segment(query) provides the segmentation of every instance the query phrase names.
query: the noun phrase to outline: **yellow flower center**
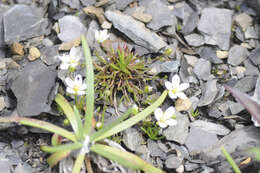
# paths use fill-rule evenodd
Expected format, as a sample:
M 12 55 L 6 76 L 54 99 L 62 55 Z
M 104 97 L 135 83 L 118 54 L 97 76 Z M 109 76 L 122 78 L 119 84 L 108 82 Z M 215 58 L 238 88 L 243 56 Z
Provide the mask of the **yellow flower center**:
M 79 90 L 79 86 L 75 85 L 73 88 L 73 90 L 77 93 Z
M 177 89 L 175 88 L 170 91 L 174 94 L 176 94 L 177 93 Z
M 70 62 L 70 64 L 78 64 L 78 61 L 74 60 L 76 59 L 71 59 Z

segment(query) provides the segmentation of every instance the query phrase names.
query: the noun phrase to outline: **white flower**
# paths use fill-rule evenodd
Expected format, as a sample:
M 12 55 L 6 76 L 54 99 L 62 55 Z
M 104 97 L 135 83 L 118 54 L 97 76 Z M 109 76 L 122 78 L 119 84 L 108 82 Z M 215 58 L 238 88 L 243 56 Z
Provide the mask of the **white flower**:
M 177 122 L 173 117 L 175 114 L 175 108 L 171 106 L 172 107 L 169 107 L 164 113 L 161 108 L 159 108 L 155 109 L 154 114 L 156 119 L 159 126 L 163 128 L 167 127 L 168 125 L 171 126 L 176 125 L 177 123 Z
M 189 86 L 189 84 L 188 83 L 184 83 L 180 84 L 180 79 L 178 75 L 174 75 L 172 79 L 172 82 L 167 81 L 166 80 L 165 85 L 167 89 L 168 91 L 169 89 L 169 97 L 173 99 L 176 99 L 178 97 L 182 99 L 187 99 L 186 95 L 182 92 L 182 91 L 188 88 Z
M 81 57 L 78 52 L 80 50 L 76 49 L 78 48 L 72 47 L 68 56 L 67 54 L 60 56 L 59 57 L 59 58 L 62 62 L 60 66 L 60 69 L 65 70 L 69 69 L 70 68 L 74 68 L 80 64 L 79 61 Z
M 95 38 L 98 43 L 102 43 L 104 41 L 109 38 L 109 34 L 107 34 L 107 30 L 106 29 L 104 30 L 98 31 L 97 29 L 95 32 Z
M 68 86 L 66 90 L 68 93 L 76 95 L 84 95 L 85 93 L 85 91 L 87 87 L 85 83 L 83 83 L 82 78 L 82 76 L 80 75 L 76 75 L 75 79 L 73 81 L 72 79 L 67 77 L 65 80 L 65 81 Z

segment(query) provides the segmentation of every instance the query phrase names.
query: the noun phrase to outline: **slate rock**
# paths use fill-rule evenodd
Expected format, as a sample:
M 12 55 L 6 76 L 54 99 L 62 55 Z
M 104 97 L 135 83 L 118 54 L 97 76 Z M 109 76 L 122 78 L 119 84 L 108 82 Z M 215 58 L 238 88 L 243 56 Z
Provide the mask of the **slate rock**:
M 210 133 L 206 131 L 205 131 L 193 126 L 191 126 L 189 135 L 188 136 L 186 142 L 185 140 L 185 144 L 190 152 L 191 155 L 198 154 L 202 152 L 205 148 L 209 148 L 218 142 L 218 139 L 216 134 Z M 199 139 L 203 139 L 204 140 L 199 140 Z
M 135 1 L 136 0 L 119 0 L 121 1 L 116 1 L 116 7 L 118 10 L 122 10 L 126 8 L 128 4 L 129 4 Z
M 188 17 L 194 12 L 190 6 L 184 1 L 182 2 L 181 2 L 174 4 L 174 7 L 173 14 L 177 17 L 184 21 L 188 20 L 186 18 Z
M 224 146 L 228 153 L 232 154 L 234 152 L 245 151 L 245 153 L 249 149 L 256 146 L 260 146 L 260 129 L 253 126 L 248 126 L 236 130 L 231 132 L 230 134 L 224 137 L 220 140 L 219 141 L 215 141 L 214 145 L 209 147 L 205 147 L 203 153 L 202 158 L 209 161 L 211 160 L 215 160 L 218 156 L 222 155 L 223 156 L 221 152 L 221 146 Z
M 238 15 L 237 15 L 234 19 L 237 24 L 241 27 L 243 31 L 246 31 L 249 26 L 253 24 L 253 18 L 247 14 L 246 13 L 242 13 Z
M 152 20 L 147 25 L 147 27 L 154 30 L 158 30 L 163 27 L 166 26 L 176 25 L 177 24 L 177 20 L 175 16 L 171 10 L 161 1 L 155 0 L 143 0 L 139 2 L 139 5 L 145 7 L 145 13 L 152 15 Z
M 70 8 L 75 9 L 79 9 L 80 7 L 80 1 L 78 0 L 61 0 L 64 4 L 68 5 Z
M 0 4 L 0 49 L 2 46 L 3 48 L 5 43 L 4 40 L 4 24 L 3 26 L 4 22 L 3 24 L 3 18 L 4 12 L 8 10 L 9 7 L 2 4 Z
M 193 30 L 197 27 L 199 20 L 199 16 L 197 12 L 195 12 L 191 13 L 188 17 L 187 16 L 183 22 L 183 24 L 182 28 L 180 32 L 185 35 L 187 35 L 193 32 Z
M 234 103 L 230 105 L 229 108 L 232 114 L 234 115 L 239 113 L 244 110 L 246 109 L 239 103 Z
M 3 169 L 5 173 L 11 173 L 12 165 L 9 160 L 8 162 L 8 159 L 4 159 L 0 158 L 0 168 L 2 171 Z
M 59 58 L 58 57 L 59 53 L 58 50 L 58 46 L 50 46 L 46 47 L 43 47 L 41 50 L 41 57 L 40 57 L 43 62 L 48 65 L 53 65 L 59 62 Z
M 166 158 L 166 154 L 159 146 L 156 142 L 150 139 L 148 139 L 147 144 L 150 154 L 152 157 L 160 157 L 164 159 Z
M 253 65 L 250 59 L 247 59 L 243 62 L 246 69 L 245 74 L 246 75 L 258 75 L 259 73 L 259 71 L 257 67 Z
M 172 154 L 168 156 L 167 157 L 167 158 L 165 162 L 165 166 L 169 169 L 177 169 L 181 164 L 183 160 L 183 158 L 178 157 Z
M 198 128 L 205 131 L 215 134 L 224 136 L 225 135 L 229 134 L 230 132 L 230 130 L 224 126 L 223 125 L 210 122 L 199 120 L 195 120 L 197 121 L 192 122 L 190 125 Z
M 169 126 L 168 128 L 163 131 L 163 135 L 165 136 L 167 140 L 172 141 L 178 142 L 180 144 L 184 144 L 185 141 L 188 135 L 189 120 L 187 116 L 187 115 L 176 112 L 176 115 L 177 125 L 173 126 Z
M 137 21 L 130 16 L 125 15 L 118 11 L 109 11 L 109 10 L 105 12 L 105 16 L 112 22 L 114 27 L 131 39 L 135 44 L 142 46 L 150 50 L 155 52 L 159 50 L 167 45 L 166 42 L 165 43 L 161 37 L 160 37 L 155 33 L 146 28 L 144 24 L 138 21 Z
M 253 76 L 247 76 L 243 78 L 239 80 L 238 80 L 234 87 L 235 88 L 241 91 L 242 92 L 248 92 L 254 89 L 256 83 L 257 77 Z
M 135 151 L 144 143 L 144 139 L 142 138 L 142 134 L 139 132 L 134 128 L 129 128 L 125 130 L 123 134 L 123 141 L 127 148 L 133 151 Z
M 23 70 L 13 82 L 11 88 L 13 92 L 17 99 L 17 110 L 19 115 L 24 116 L 36 116 L 43 112 L 47 112 L 51 110 L 50 106 L 52 102 L 53 98 L 48 98 L 52 95 L 53 89 L 55 85 L 56 73 L 53 69 L 49 68 L 40 61 L 38 60 L 27 64 Z
M 35 7 L 19 4 L 21 5 L 15 5 L 6 12 L 5 12 L 3 17 L 4 29 L 4 35 L 5 43 L 9 44 L 14 42 L 17 41 L 17 42 L 25 40 L 29 38 L 40 36 L 48 33 L 49 32 L 48 25 L 48 20 L 47 18 L 43 18 L 43 11 L 40 9 Z
M 195 65 L 193 71 L 198 78 L 203 80 L 207 80 L 210 79 L 211 73 L 211 63 L 208 61 L 204 59 L 200 58 Z
M 219 58 L 217 57 L 216 50 L 213 48 L 205 46 L 206 47 L 203 47 L 198 50 L 198 55 L 199 53 L 200 57 L 209 61 L 214 64 L 221 64 L 224 62 Z
M 245 38 L 248 39 L 259 39 L 259 37 L 254 28 L 255 27 L 250 26 L 252 27 L 248 27 L 245 33 Z
M 162 72 L 170 72 L 172 73 L 177 72 L 180 65 L 179 61 L 169 61 L 163 62 L 157 61 L 151 65 L 150 70 L 148 73 L 154 75 L 158 74 Z
M 228 62 L 228 64 L 230 64 L 234 66 L 236 66 L 242 63 L 247 57 L 248 53 L 246 48 L 242 46 L 238 45 L 234 45 L 229 51 Z
M 79 38 L 80 36 L 85 34 L 86 32 L 87 31 L 85 26 L 83 25 L 78 17 L 74 16 L 67 15 L 58 20 L 59 25 L 60 29 L 60 34 L 59 32 L 58 37 L 61 41 L 66 42 L 68 42 L 73 41 Z
M 257 47 L 250 53 L 249 58 L 255 65 L 259 65 L 260 63 L 260 46 Z
M 96 2 L 96 0 L 80 0 L 84 7 L 90 6 L 95 4 Z M 122 0 L 122 1 L 123 1 L 124 0 Z
M 238 27 L 237 27 L 235 31 L 235 35 L 237 39 L 238 38 L 240 41 L 244 42 L 245 40 L 244 32 Z
M 212 103 L 216 97 L 218 92 L 218 90 L 216 84 L 217 80 L 209 80 L 211 81 L 207 81 L 202 87 L 202 95 L 201 97 L 198 105 L 199 107 L 208 105 Z
M 232 10 L 216 8 L 204 8 L 201 13 L 201 17 L 198 24 L 198 29 L 205 37 L 205 43 L 219 46 L 220 49 L 227 50 L 229 49 L 230 39 L 231 34 L 232 16 L 233 12 Z
M 192 33 L 194 34 L 187 35 L 184 37 L 188 44 L 191 46 L 197 47 L 202 45 L 204 44 L 204 40 L 203 36 L 202 36 L 198 34 Z
M 17 164 L 19 165 L 15 168 L 14 173 L 32 173 L 36 171 L 28 164 L 24 163 L 25 164 Z

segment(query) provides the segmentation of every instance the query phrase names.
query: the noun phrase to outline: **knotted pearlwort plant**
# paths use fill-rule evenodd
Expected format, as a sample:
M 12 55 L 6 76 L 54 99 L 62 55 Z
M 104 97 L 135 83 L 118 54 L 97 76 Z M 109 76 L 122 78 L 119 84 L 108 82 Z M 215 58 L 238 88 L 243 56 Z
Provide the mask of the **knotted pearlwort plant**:
M 92 171 L 88 157 L 90 152 L 92 152 L 114 161 L 126 167 L 136 170 L 141 170 L 148 173 L 162 173 L 163 171 L 157 168 L 133 154 L 111 146 L 111 142 L 109 140 L 105 139 L 126 129 L 134 125 L 144 119 L 162 104 L 167 95 L 167 91 L 164 91 L 160 97 L 151 105 L 131 118 L 128 118 L 129 114 L 136 113 L 136 107 L 134 106 L 126 111 L 126 112 L 115 121 L 95 132 L 92 129 L 92 121 L 94 114 L 94 74 L 92 61 L 89 48 L 85 39 L 85 37 L 82 37 L 82 42 L 86 63 L 86 85 L 84 85 L 82 79 L 78 76 L 73 80 L 66 80 L 68 87 L 67 92 L 74 94 L 85 94 L 82 90 L 86 89 L 86 104 L 85 115 L 82 121 L 81 118 L 82 116 L 76 105 L 71 106 L 71 104 L 67 101 L 65 97 L 60 94 L 56 95 L 55 101 L 63 111 L 70 123 L 73 131 L 70 131 L 66 129 L 44 121 L 36 119 L 21 117 L 0 117 L 0 123 L 5 123 L 16 122 L 25 125 L 42 129 L 54 133 L 51 142 L 51 146 L 41 146 L 42 150 L 51 154 L 47 160 L 51 168 L 53 167 L 62 159 L 69 156 L 72 151 L 76 152 L 77 154 L 72 173 L 79 173 L 85 160 L 88 172 Z M 65 139 L 67 140 L 60 140 Z

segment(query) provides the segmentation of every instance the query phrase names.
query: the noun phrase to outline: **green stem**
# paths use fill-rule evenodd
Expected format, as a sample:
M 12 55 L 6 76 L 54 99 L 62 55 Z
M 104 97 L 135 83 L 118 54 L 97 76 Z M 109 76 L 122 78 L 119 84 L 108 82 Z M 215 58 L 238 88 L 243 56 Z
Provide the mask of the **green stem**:
M 225 146 L 221 146 L 221 150 L 224 155 L 226 158 L 228 162 L 232 167 L 235 172 L 236 173 L 241 173 L 240 169 L 239 168 L 235 162 L 227 151 L 224 147 Z

